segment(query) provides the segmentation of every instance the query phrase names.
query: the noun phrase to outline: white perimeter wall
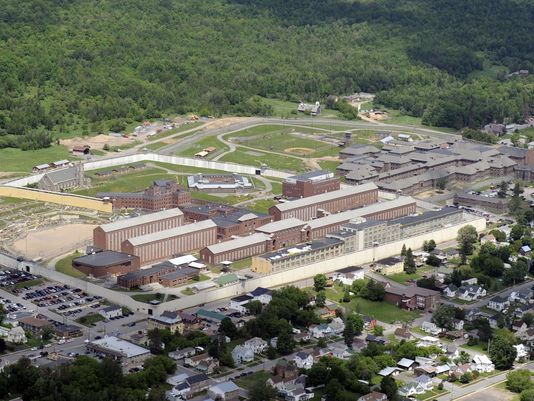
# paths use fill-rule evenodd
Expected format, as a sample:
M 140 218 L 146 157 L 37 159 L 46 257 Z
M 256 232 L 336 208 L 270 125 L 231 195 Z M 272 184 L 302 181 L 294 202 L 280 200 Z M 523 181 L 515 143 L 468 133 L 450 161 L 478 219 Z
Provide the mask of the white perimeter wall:
M 250 175 L 255 175 L 257 169 L 251 166 L 247 166 L 230 163 L 216 162 L 199 159 L 195 159 L 175 156 L 169 156 L 151 153 L 139 154 L 86 162 L 84 164 L 84 169 L 87 171 L 146 161 L 169 163 L 170 164 L 200 168 L 217 170 Z M 20 187 L 38 182 L 45 173 L 41 173 L 8 182 L 3 185 Z M 267 169 L 261 173 L 265 176 L 285 179 L 292 174 L 283 172 Z

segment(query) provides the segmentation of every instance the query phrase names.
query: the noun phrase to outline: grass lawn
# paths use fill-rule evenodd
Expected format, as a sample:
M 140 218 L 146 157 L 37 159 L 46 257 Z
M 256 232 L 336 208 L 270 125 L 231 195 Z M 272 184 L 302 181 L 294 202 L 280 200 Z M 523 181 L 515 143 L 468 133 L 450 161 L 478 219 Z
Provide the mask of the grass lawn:
M 97 313 L 91 313 L 76 319 L 76 323 L 77 322 L 86 326 L 91 326 L 91 324 L 106 320 L 105 319 L 102 315 L 101 315 Z
M 181 291 L 182 294 L 187 296 L 194 295 L 195 292 L 189 287 L 187 287 Z
M 323 170 L 332 171 L 330 172 L 335 172 L 337 167 L 340 163 L 336 161 L 323 160 L 319 160 L 318 163 Z
M 230 149 L 228 147 L 218 140 L 216 136 L 208 136 L 186 147 L 181 149 L 174 154 L 181 156 L 188 157 L 193 157 L 197 153 L 208 147 L 215 147 L 217 151 L 211 152 L 207 157 L 207 159 Z
M 157 150 L 168 145 L 167 143 L 163 142 L 158 142 L 154 143 L 150 143 L 145 145 L 144 148 L 155 151 L 156 150 Z
M 234 204 L 242 202 L 253 199 L 253 196 L 249 195 L 246 196 L 244 195 L 239 196 L 237 195 L 219 196 L 201 192 L 191 192 L 192 199 L 198 199 L 217 203 Z
M 43 279 L 32 279 L 34 280 L 30 280 L 22 282 L 15 284 L 14 288 L 18 289 L 26 287 L 30 287 L 39 285 L 43 283 Z
M 345 308 L 348 313 L 354 312 L 373 317 L 378 320 L 385 323 L 404 322 L 409 322 L 420 316 L 420 313 L 400 309 L 395 306 L 384 301 L 378 302 L 370 301 L 366 299 L 358 297 L 353 297 L 349 303 L 341 303 L 340 305 Z M 336 285 L 335 286 L 327 289 L 326 294 L 327 298 L 335 302 L 339 302 L 339 300 L 343 294 L 341 287 L 342 286 Z
M 281 170 L 291 172 L 300 172 L 306 170 L 302 160 L 292 157 L 287 157 L 282 155 L 263 153 L 260 151 L 256 152 L 252 150 L 242 149 L 238 149 L 234 152 L 230 153 L 224 156 L 220 161 L 230 162 L 257 167 L 259 167 L 263 164 L 265 164 L 269 167 L 275 170 Z
M 270 199 L 262 199 L 264 200 L 260 200 L 253 202 L 244 205 L 246 209 L 250 210 L 257 213 L 261 213 L 268 214 L 268 209 L 276 203 L 274 200 Z
M 271 193 L 274 193 L 272 194 L 277 195 L 282 194 L 282 183 L 278 182 L 275 182 L 271 181 L 272 188 Z
M 151 185 L 154 180 L 165 179 L 175 180 L 176 176 L 165 172 L 156 168 L 149 169 L 151 168 L 135 173 L 131 173 L 105 178 L 92 178 L 92 188 L 78 190 L 72 192 L 83 195 L 92 196 L 99 192 L 133 192 L 145 189 Z
M 168 169 L 179 173 L 229 173 L 221 170 L 201 168 L 171 164 L 169 163 L 155 162 L 154 165 Z
M 425 392 L 426 393 L 416 395 L 416 399 L 421 401 L 429 399 L 433 399 L 437 397 L 445 394 L 449 392 L 448 391 L 444 389 L 441 390 L 435 389 L 434 390 Z
M 198 121 L 182 125 L 181 127 L 176 128 L 160 132 L 161 133 L 151 136 L 153 137 L 148 138 L 149 141 L 154 141 L 160 139 L 165 138 L 172 135 L 202 126 L 205 122 Z
M 251 265 L 251 257 L 243 259 L 233 262 L 231 266 L 233 270 L 239 270 L 250 267 Z
M 462 348 L 485 354 L 487 354 L 487 344 L 485 343 L 479 343 L 475 345 L 469 345 L 465 344 L 460 346 Z
M 73 254 L 66 257 L 58 261 L 55 266 L 56 271 L 72 276 L 77 278 L 81 278 L 85 277 L 85 274 L 72 267 L 72 260 L 77 257 L 81 256 L 81 254 L 75 251 Z
M 247 390 L 249 390 L 255 382 L 260 381 L 258 380 L 265 381 L 272 376 L 271 375 L 270 373 L 266 371 L 259 371 L 247 376 L 245 376 L 240 378 L 235 381 L 238 386 Z
M 413 274 L 402 273 L 394 274 L 386 276 L 387 278 L 392 280 L 401 284 L 405 284 L 410 280 L 417 280 L 423 277 L 422 276 L 419 272 L 417 272 Z
M 73 156 L 65 146 L 59 145 L 54 145 L 49 148 L 29 151 L 21 151 L 20 149 L 10 148 L 0 149 L 0 172 L 21 172 L 30 173 L 33 166 L 40 164 L 49 163 L 63 159 L 78 160 L 78 158 Z

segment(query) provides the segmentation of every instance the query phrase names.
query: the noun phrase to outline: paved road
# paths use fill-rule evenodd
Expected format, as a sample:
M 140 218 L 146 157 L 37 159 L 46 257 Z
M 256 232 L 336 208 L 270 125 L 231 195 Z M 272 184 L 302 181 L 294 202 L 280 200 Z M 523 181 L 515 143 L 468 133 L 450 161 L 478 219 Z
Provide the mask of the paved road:
M 486 389 L 491 386 L 506 380 L 507 371 L 489 378 L 484 379 L 471 385 L 464 387 L 460 387 L 456 385 L 450 385 L 452 384 L 444 381 L 445 388 L 450 391 L 452 390 L 451 394 L 447 394 L 437 398 L 438 401 L 445 401 L 458 400 L 475 393 Z M 534 370 L 534 361 L 529 363 L 516 366 L 513 370 L 520 369 L 528 369 L 532 371 Z

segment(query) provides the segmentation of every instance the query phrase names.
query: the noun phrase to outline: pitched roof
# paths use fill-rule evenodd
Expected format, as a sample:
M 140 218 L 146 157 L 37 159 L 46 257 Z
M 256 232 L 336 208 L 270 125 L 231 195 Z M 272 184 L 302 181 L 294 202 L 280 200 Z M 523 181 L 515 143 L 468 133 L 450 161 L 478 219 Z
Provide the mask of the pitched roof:
M 100 228 L 105 232 L 110 232 L 134 226 L 141 225 L 151 222 L 166 219 L 183 215 L 182 211 L 178 208 L 174 208 L 161 211 L 131 218 L 118 220 L 114 222 L 101 225 Z

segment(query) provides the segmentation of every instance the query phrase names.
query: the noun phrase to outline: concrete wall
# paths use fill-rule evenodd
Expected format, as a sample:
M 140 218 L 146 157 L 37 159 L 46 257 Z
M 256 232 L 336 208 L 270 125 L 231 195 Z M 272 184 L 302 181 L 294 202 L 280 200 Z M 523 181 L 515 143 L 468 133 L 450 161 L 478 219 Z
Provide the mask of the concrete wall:
M 28 188 L 21 188 L 10 186 L 0 186 L 0 196 L 28 199 L 38 201 L 54 203 L 63 205 L 90 209 L 108 213 L 112 213 L 112 204 L 109 202 L 103 202 L 101 199 L 78 195 L 74 194 L 54 192 Z
M 455 239 L 460 228 L 469 224 L 474 226 L 478 232 L 483 231 L 486 227 L 486 222 L 484 218 L 468 215 L 465 222 L 444 228 L 438 231 L 421 235 L 392 243 L 386 244 L 373 249 L 368 249 L 297 268 L 244 281 L 238 284 L 203 292 L 159 305 L 156 309 L 158 314 L 168 310 L 175 310 L 189 308 L 200 304 L 234 296 L 251 291 L 258 287 L 275 287 L 312 277 L 318 274 L 331 272 L 348 266 L 365 264 L 383 258 L 399 254 L 403 244 L 408 248 L 417 249 L 421 248 L 424 241 L 434 239 L 437 244 Z M 176 288 L 166 288 L 159 292 L 179 294 L 180 290 Z
M 238 284 L 216 289 L 204 291 L 194 295 L 184 297 L 180 292 L 181 288 L 166 288 L 158 290 L 158 292 L 177 295 L 183 298 L 155 306 L 135 301 L 126 294 L 108 289 L 52 270 L 31 262 L 18 262 L 9 256 L 0 254 L 0 265 L 28 271 L 46 278 L 80 288 L 88 293 L 101 296 L 115 303 L 126 306 L 131 309 L 142 313 L 159 315 L 167 310 L 181 310 L 205 303 L 234 296 L 251 291 L 258 287 L 275 287 L 312 277 L 321 273 L 328 273 L 352 265 L 359 265 L 390 256 L 399 254 L 403 244 L 414 249 L 420 248 L 425 240 L 435 239 L 437 244 L 455 239 L 460 228 L 468 224 L 472 225 L 480 232 L 486 228 L 486 222 L 484 218 L 467 215 L 464 222 L 444 228 L 438 231 L 421 235 L 381 246 L 341 256 L 317 263 L 253 279 L 243 281 Z

